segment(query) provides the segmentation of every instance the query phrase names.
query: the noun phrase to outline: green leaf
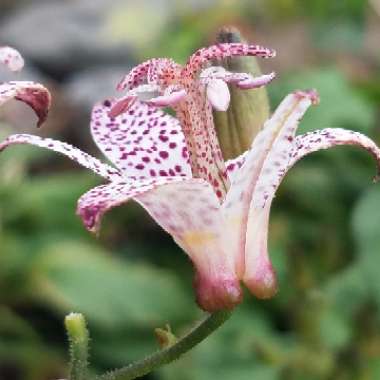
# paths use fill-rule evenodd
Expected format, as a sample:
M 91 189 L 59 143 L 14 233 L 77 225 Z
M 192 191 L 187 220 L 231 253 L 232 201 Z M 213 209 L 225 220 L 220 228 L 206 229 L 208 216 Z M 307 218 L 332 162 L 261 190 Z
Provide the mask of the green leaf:
M 369 293 L 368 284 L 364 275 L 362 266 L 358 263 L 355 263 L 347 268 L 336 273 L 334 277 L 331 277 L 327 284 L 323 288 L 324 292 L 332 305 L 341 313 L 345 315 L 350 315 L 352 316 L 365 301 Z
M 89 321 L 114 328 L 129 324 L 158 326 L 170 318 L 177 319 L 183 318 L 192 307 L 193 300 L 181 289 L 175 277 L 168 272 L 154 268 L 146 264 L 141 264 L 119 260 L 94 245 L 71 241 L 67 241 L 45 247 L 35 265 L 35 294 L 42 302 L 47 302 L 65 312 L 73 311 L 83 313 Z
M 379 262 L 380 258 L 378 251 L 380 247 L 380 186 L 378 184 L 374 185 L 366 192 L 365 192 L 356 205 L 353 215 L 352 224 L 355 237 L 359 247 L 359 252 L 364 253 L 364 251 L 368 251 L 367 253 L 371 255 L 370 251 L 373 251 L 373 259 Z
M 27 380 L 37 380 L 49 378 L 53 368 L 63 368 L 63 361 L 59 354 L 57 349 L 47 344 L 41 339 L 32 324 L 16 313 L 6 307 L 0 306 L 0 348 L 1 368 L 14 367 L 19 369 L 21 378 Z
M 323 311 L 321 315 L 320 323 L 319 327 L 320 329 L 321 339 L 324 345 L 330 350 L 338 350 L 344 348 L 345 345 L 349 344 L 352 337 L 352 329 L 350 324 L 350 320 L 342 311 L 337 308 L 330 307 Z
M 0 340 L 4 341 L 6 337 L 10 338 L 15 341 L 22 339 L 26 339 L 30 341 L 38 342 L 39 344 L 39 339 L 38 335 L 32 326 L 25 320 L 17 314 L 12 311 L 11 309 L 4 306 L 0 306 L 0 334 L 1 338 Z
M 117 327 L 117 329 L 91 328 L 91 357 L 105 365 L 109 368 L 115 368 L 124 366 L 129 362 L 136 361 L 160 348 L 159 347 L 155 338 L 152 326 L 139 328 L 134 325 L 131 325 L 124 328 Z
M 356 24 L 350 21 L 342 21 L 330 20 L 332 21 L 317 22 L 312 28 L 312 35 L 313 41 L 316 47 L 329 53 L 332 54 L 348 52 L 362 54 L 360 50 L 363 49 L 365 32 L 365 28 L 361 25 Z
M 32 233 L 38 230 L 51 231 L 65 231 L 65 234 L 79 231 L 83 235 L 84 230 L 81 225 L 80 220 L 75 215 L 76 204 L 78 197 L 98 182 L 94 177 L 78 172 L 74 173 L 62 173 L 58 175 L 43 176 L 23 181 L 19 186 L 8 192 L 7 196 L 8 200 L 1 205 L 4 209 L 5 219 L 10 225 L 15 224 L 19 228 L 24 225 L 28 233 Z
M 379 279 L 380 257 L 380 211 L 379 207 L 380 201 L 380 186 L 375 186 L 365 193 L 356 206 L 353 215 L 352 224 L 355 238 L 357 243 L 361 268 L 363 275 L 363 280 L 367 286 L 371 289 L 376 300 L 380 305 L 380 284 Z
M 279 79 L 270 86 L 268 86 L 268 90 L 274 101 L 274 104 L 278 104 L 283 97 L 288 93 L 297 89 L 315 88 L 319 92 L 321 100 L 319 105 L 310 109 L 306 114 L 300 125 L 299 133 L 304 133 L 313 130 L 329 127 L 336 127 L 351 128 L 366 133 L 370 132 L 375 120 L 375 111 L 374 107 L 363 99 L 342 73 L 332 68 L 324 68 L 311 71 L 307 71 L 294 73 Z
M 207 380 L 216 378 L 220 380 L 228 380 L 232 379 L 245 380 L 253 379 L 268 380 L 278 379 L 277 375 L 280 369 L 281 355 L 278 339 L 265 316 L 259 309 L 253 310 L 243 305 L 235 311 L 231 319 L 199 345 L 180 360 L 162 368 L 159 372 L 161 379 L 168 380 L 182 379 L 187 380 Z

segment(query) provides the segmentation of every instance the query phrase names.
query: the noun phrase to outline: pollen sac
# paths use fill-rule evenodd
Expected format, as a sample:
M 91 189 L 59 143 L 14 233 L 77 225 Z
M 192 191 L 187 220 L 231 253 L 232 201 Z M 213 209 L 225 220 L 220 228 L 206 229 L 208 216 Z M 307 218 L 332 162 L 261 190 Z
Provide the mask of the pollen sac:
M 265 87 L 249 89 L 245 89 L 244 83 L 240 86 L 229 83 L 230 95 L 230 103 L 226 112 L 220 112 L 214 109 L 213 115 L 218 138 L 224 159 L 226 160 L 234 158 L 246 151 L 250 146 L 254 138 L 261 128 L 269 116 L 269 105 L 267 93 Z M 216 63 L 231 72 L 251 74 L 254 78 L 261 76 L 260 68 L 255 57 L 234 57 L 225 59 Z M 217 37 L 218 43 L 226 43 L 245 42 L 236 28 L 230 27 L 224 27 L 219 32 Z

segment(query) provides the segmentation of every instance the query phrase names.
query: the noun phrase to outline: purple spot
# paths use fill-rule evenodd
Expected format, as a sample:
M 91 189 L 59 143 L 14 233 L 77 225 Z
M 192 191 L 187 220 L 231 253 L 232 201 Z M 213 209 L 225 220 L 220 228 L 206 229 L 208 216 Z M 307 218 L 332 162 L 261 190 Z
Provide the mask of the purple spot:
M 164 159 L 165 159 L 169 157 L 169 153 L 165 151 L 160 151 L 159 154 L 160 157 Z

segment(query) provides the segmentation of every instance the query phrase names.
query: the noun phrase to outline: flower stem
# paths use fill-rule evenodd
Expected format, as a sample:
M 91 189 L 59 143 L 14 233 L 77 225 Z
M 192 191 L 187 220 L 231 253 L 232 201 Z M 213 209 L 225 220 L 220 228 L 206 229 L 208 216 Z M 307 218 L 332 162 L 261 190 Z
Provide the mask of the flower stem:
M 89 334 L 86 326 L 86 322 L 82 314 L 78 313 L 71 313 L 65 317 L 65 326 L 68 334 L 70 346 L 70 375 L 69 380 L 87 380 L 88 354 L 88 348 Z
M 131 380 L 142 376 L 165 364 L 167 364 L 177 359 L 182 355 L 190 350 L 206 338 L 227 320 L 228 320 L 231 315 L 231 311 L 219 311 L 211 314 L 208 314 L 194 327 L 190 331 L 171 346 L 156 352 L 148 356 L 141 360 L 124 367 L 99 376 L 94 380 Z

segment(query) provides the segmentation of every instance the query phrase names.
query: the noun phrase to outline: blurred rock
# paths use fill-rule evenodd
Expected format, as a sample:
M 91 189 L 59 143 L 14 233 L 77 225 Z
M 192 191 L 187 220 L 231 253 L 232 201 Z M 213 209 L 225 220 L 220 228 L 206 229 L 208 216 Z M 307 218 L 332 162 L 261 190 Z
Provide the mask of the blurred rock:
M 21 71 L 17 72 L 13 72 L 8 69 L 5 65 L 0 65 L 0 82 L 13 81 L 17 80 L 41 82 L 42 83 L 48 79 L 42 72 L 28 62 L 25 62 L 25 66 Z
M 90 121 L 91 111 L 95 103 L 111 97 L 120 96 L 122 94 L 116 91 L 116 86 L 119 81 L 130 69 L 130 67 L 120 66 L 104 66 L 100 67 L 95 67 L 80 71 L 67 78 L 62 90 L 62 95 L 64 99 L 64 103 L 68 104 L 68 108 L 70 111 L 69 118 L 69 122 L 65 130 L 64 140 L 74 142 L 78 146 L 87 151 L 97 154 L 98 152 L 91 138 L 89 129 Z
M 89 123 L 91 110 L 95 103 L 111 97 L 119 96 L 122 94 L 116 91 L 116 85 L 120 80 L 130 69 L 130 67 L 118 66 L 107 66 L 105 67 L 97 67 L 81 71 L 68 78 L 64 87 L 63 92 L 65 97 L 75 111 L 74 112 L 76 121 Z
M 126 62 L 131 60 L 131 45 L 120 39 L 116 40 L 108 38 L 106 31 L 107 16 L 110 9 L 110 2 L 99 0 L 78 0 L 76 1 L 64 1 L 34 2 L 16 10 L 5 19 L 0 27 L 0 34 L 2 42 L 14 46 L 20 50 L 25 57 L 32 60 L 45 71 L 57 78 L 61 77 L 74 70 L 97 64 L 114 62 Z M 120 1 L 114 1 L 111 5 L 116 5 Z
M 183 15 L 196 11 L 200 12 L 217 4 L 216 0 L 193 0 L 186 2 L 167 0 L 77 0 L 73 1 L 53 0 L 21 0 L 17 2 L 9 0 L 5 0 L 7 5 L 7 12 L 0 14 L 0 42 L 17 47 L 23 55 L 33 61 L 36 65 L 56 79 L 61 80 L 73 71 L 103 64 L 136 64 L 135 60 L 139 61 L 141 52 L 144 48 L 149 47 L 156 43 L 157 39 L 170 23 L 177 20 Z

